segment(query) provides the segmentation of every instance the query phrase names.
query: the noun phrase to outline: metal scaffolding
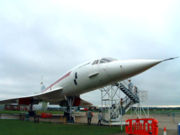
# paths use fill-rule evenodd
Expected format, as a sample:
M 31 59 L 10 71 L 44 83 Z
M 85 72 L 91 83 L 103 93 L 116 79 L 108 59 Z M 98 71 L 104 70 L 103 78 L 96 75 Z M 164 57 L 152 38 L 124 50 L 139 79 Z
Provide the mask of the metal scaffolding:
M 124 82 L 118 82 L 114 84 L 110 85 L 100 89 L 101 93 L 101 104 L 102 110 L 101 108 L 102 118 L 102 124 L 107 125 L 122 125 L 126 123 L 123 120 L 123 114 L 124 116 L 126 112 L 135 105 L 137 105 L 133 112 L 138 116 L 136 117 L 140 117 L 143 115 L 141 114 L 146 114 L 146 118 L 148 115 L 145 111 L 141 106 L 141 101 L 143 101 L 145 97 L 146 98 L 143 92 L 138 90 L 136 86 L 136 88 L 135 90 L 133 89 L 129 89 L 127 81 L 122 81 Z

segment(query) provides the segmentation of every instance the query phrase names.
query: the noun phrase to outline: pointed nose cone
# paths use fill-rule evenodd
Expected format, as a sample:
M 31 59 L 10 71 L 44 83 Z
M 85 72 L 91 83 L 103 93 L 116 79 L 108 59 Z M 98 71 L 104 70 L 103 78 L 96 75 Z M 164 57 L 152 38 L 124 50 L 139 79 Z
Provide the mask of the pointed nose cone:
M 149 59 L 148 61 L 148 59 L 142 60 L 131 60 L 122 62 L 122 66 L 120 66 L 122 70 L 124 73 L 124 75 L 126 75 L 130 77 L 138 74 L 145 71 L 150 68 L 162 62 L 172 60 L 177 58 L 179 57 L 174 57 L 172 58 L 171 58 L 160 60 Z M 120 61 L 119 63 L 121 63 Z
M 120 68 L 122 75 L 123 76 L 128 78 L 143 72 L 152 67 L 162 62 L 161 60 L 131 60 L 124 62 L 119 62 L 123 64 L 120 64 Z
M 121 81 L 125 79 L 129 78 L 143 72 L 152 67 L 162 62 L 162 60 L 124 60 L 122 60 L 117 61 L 113 63 L 108 66 L 108 71 L 109 75 L 108 77 L 110 81 L 111 79 L 111 82 Z
M 116 61 L 109 63 L 106 67 L 107 80 L 112 83 L 114 82 L 121 81 L 136 75 L 141 73 L 160 63 L 166 61 L 172 60 L 177 58 L 179 57 L 173 57 L 175 58 L 170 58 L 161 60 L 149 59 L 133 60 L 122 60 Z

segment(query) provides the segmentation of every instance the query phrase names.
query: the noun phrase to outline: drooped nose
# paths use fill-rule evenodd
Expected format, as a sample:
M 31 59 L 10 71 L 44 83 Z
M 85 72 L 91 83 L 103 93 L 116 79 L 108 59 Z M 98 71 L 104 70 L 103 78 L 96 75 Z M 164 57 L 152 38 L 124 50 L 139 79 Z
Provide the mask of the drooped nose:
M 163 61 L 161 60 L 153 60 L 149 59 L 151 60 L 120 60 L 115 62 L 110 65 L 109 64 L 108 72 L 110 76 L 110 78 L 114 81 L 120 81 L 131 77 L 143 72 L 152 67 L 160 63 L 161 62 Z
M 152 59 L 136 60 L 120 61 L 118 62 L 120 66 L 121 72 L 122 70 L 121 74 L 128 77 L 131 77 L 138 74 L 143 72 L 156 65 L 162 62 L 163 62 L 176 59 L 177 58 L 179 57 L 172 57 L 174 58 L 170 58 L 161 60 Z
M 162 61 L 160 60 L 128 60 L 130 61 L 126 61 L 122 62 L 124 61 L 120 62 L 122 61 L 119 62 L 120 68 L 121 72 L 120 70 L 120 75 L 125 76 L 123 77 L 128 77 L 128 78 L 143 72 L 160 63 Z

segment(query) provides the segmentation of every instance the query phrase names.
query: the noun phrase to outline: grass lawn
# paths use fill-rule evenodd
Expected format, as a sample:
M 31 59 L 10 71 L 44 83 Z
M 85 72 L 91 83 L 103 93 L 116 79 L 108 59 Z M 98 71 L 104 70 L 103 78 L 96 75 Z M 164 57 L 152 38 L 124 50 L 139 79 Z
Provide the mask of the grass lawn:
M 5 110 L 0 110 L 0 114 L 15 114 L 26 113 L 26 111 L 19 111 Z M 35 111 L 39 114 L 43 113 L 42 112 L 56 114 L 63 114 L 63 112 L 61 111 Z
M 35 123 L 27 121 L 13 120 L 0 120 L 0 135 L 110 135 L 122 132 L 120 127 L 114 127 L 96 126 L 79 125 L 63 124 L 45 123 Z
M 17 111 L 5 110 L 0 110 L 0 114 L 16 114 L 25 113 L 25 111 Z

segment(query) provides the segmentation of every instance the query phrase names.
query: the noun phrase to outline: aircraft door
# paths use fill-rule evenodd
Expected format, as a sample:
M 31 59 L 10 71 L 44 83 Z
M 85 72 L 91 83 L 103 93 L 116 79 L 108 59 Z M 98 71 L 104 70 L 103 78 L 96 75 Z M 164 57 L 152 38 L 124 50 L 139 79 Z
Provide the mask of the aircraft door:
M 67 87 L 70 89 L 71 93 L 76 92 L 78 84 L 78 75 L 77 70 L 76 72 L 75 70 L 71 72 L 71 79 L 70 77 L 71 83 L 67 84 Z
M 76 89 L 76 93 L 81 93 L 82 90 L 90 88 L 89 87 L 89 78 L 87 77 L 90 70 L 89 71 L 89 67 L 92 67 L 88 64 L 84 64 L 86 65 L 80 66 L 77 70 L 76 68 L 76 72 L 75 70 L 73 76 L 73 81 L 75 89 Z

